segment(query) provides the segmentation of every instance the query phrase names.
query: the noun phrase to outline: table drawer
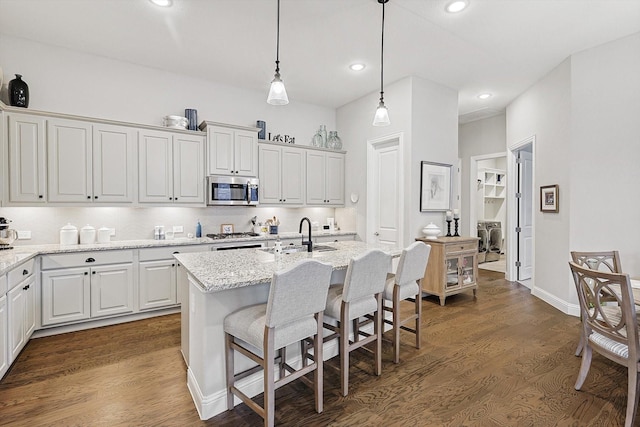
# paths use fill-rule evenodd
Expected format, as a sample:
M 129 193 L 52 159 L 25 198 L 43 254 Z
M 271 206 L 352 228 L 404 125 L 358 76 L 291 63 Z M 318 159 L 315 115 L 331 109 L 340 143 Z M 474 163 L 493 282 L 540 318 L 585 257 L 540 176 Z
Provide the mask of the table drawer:
M 445 248 L 445 252 L 448 253 L 460 252 L 478 250 L 478 240 L 473 241 L 465 242 L 451 243 L 447 244 Z
M 30 259 L 9 271 L 7 276 L 8 280 L 8 290 L 12 289 L 19 283 L 25 279 L 33 275 L 35 267 L 35 259 Z
M 210 245 L 190 245 L 186 246 L 176 246 L 139 249 L 139 260 L 144 261 L 159 260 L 172 259 L 174 253 L 182 253 L 205 252 L 210 251 Z
M 130 249 L 125 251 L 103 251 L 83 252 L 64 254 L 60 254 L 46 255 L 42 257 L 42 270 L 73 267 L 90 266 L 110 264 L 121 263 L 131 263 L 133 260 L 133 253 Z

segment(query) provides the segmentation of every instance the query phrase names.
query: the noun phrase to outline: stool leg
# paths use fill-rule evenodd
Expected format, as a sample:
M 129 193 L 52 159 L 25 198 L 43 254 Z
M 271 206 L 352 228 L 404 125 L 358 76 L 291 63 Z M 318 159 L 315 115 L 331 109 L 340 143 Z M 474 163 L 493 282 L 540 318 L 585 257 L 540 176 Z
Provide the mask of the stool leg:
M 349 322 L 348 318 L 349 304 L 343 301 L 342 304 L 340 326 L 340 353 L 341 375 L 341 387 L 343 396 L 347 396 L 348 392 L 349 366 L 349 354 L 350 350 L 349 341 Z
M 316 366 L 314 373 L 315 393 L 315 402 L 316 410 L 319 414 L 323 411 L 323 326 L 323 313 L 321 312 L 316 314 L 316 318 L 318 326 L 317 332 L 314 338 L 314 355 Z
M 354 342 L 358 342 L 360 337 L 359 336 L 359 319 L 354 319 L 352 320 L 353 332 L 354 337 L 353 340 Z
M 225 354 L 226 376 L 227 400 L 227 410 L 233 410 L 234 406 L 234 395 L 231 389 L 234 384 L 234 358 L 233 349 L 231 348 L 231 344 L 233 340 L 233 336 L 225 332 Z
M 382 363 L 382 299 L 381 294 L 376 294 L 377 305 L 377 309 L 374 318 L 374 333 L 376 337 L 374 354 L 375 358 L 375 369 L 374 371 L 377 376 L 381 375 Z
M 393 294 L 393 341 L 394 359 L 394 363 L 399 363 L 400 341 L 400 296 L 399 298 L 400 289 L 399 285 L 395 283 Z
M 415 298 L 415 311 L 417 315 L 415 328 L 416 334 L 416 348 L 419 349 L 421 348 L 421 329 L 422 307 L 422 291 L 420 290 Z
M 264 381 L 264 427 L 273 427 L 275 423 L 275 382 L 273 364 L 275 355 L 274 342 L 274 330 L 265 326 L 265 330 L 263 348 L 263 353 L 264 357 L 263 361 Z

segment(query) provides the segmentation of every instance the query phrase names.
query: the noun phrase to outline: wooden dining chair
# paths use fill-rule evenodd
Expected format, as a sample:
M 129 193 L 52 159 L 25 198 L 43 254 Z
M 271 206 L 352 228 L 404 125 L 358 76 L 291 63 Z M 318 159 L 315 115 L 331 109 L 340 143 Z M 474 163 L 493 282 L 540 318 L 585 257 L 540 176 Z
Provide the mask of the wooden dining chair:
M 581 389 L 591 366 L 592 351 L 595 351 L 608 359 L 626 367 L 628 372 L 628 389 L 625 426 L 633 426 L 637 410 L 640 384 L 640 348 L 639 329 L 630 279 L 627 274 L 611 273 L 583 267 L 573 262 L 569 262 L 579 299 L 582 320 L 584 344 L 581 366 L 575 386 L 576 391 Z M 614 298 L 617 304 L 607 304 L 606 299 Z
M 585 252 L 573 251 L 570 253 L 573 262 L 583 267 L 601 271 L 616 273 L 622 273 L 622 270 L 619 253 L 618 251 Z M 579 342 L 575 352 L 576 357 L 581 355 L 583 349 L 585 338 L 581 333 Z M 603 298 L 608 301 L 613 301 L 612 296 L 603 295 Z

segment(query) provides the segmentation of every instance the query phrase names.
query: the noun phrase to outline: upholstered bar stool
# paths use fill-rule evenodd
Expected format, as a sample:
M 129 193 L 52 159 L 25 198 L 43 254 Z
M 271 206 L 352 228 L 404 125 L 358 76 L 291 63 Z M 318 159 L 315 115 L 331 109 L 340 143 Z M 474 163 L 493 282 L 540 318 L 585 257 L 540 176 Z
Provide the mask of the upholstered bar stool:
M 399 363 L 400 341 L 400 329 L 416 334 L 416 349 L 421 347 L 421 324 L 422 311 L 421 286 L 430 253 L 432 247 L 422 242 L 416 242 L 403 250 L 395 274 L 388 274 L 383 295 L 384 300 L 392 301 L 392 307 L 384 306 L 384 310 L 393 312 L 392 322 L 385 318 L 384 322 L 392 325 L 393 335 L 394 363 Z M 405 300 L 415 303 L 414 313 L 404 319 L 400 319 L 400 303 Z M 415 320 L 415 329 L 410 328 L 404 325 Z
M 319 414 L 323 409 L 323 382 L 322 334 L 323 316 L 332 270 L 331 265 L 307 259 L 286 270 L 274 273 L 267 303 L 241 309 L 227 316 L 224 321 L 227 392 L 227 408 L 232 411 L 234 404 L 234 395 L 239 397 L 246 405 L 263 417 L 265 426 L 273 426 L 275 419 L 275 390 L 298 378 L 310 382 L 303 376 L 314 371 L 315 408 Z M 308 338 L 313 339 L 314 357 L 313 362 L 296 371 L 286 363 L 285 347 Z M 235 381 L 262 369 L 264 373 L 264 407 L 261 407 L 236 387 Z M 238 374 L 234 374 L 234 351 L 236 351 L 256 362 L 258 366 Z M 279 379 L 275 381 L 274 362 L 276 358 L 276 350 L 280 350 L 278 359 Z
M 380 250 L 370 250 L 359 256 L 351 259 L 347 270 L 344 284 L 340 286 L 332 286 L 329 290 L 326 303 L 325 314 L 327 318 L 332 318 L 337 322 L 337 326 L 325 323 L 324 327 L 334 333 L 325 337 L 325 341 L 339 337 L 341 388 L 343 396 L 348 395 L 349 363 L 349 353 L 371 342 L 376 342 L 373 352 L 375 361 L 374 368 L 375 375 L 381 375 L 382 307 L 381 295 L 384 289 L 387 273 L 391 267 L 391 257 Z M 371 320 L 365 320 L 361 323 L 359 319 L 367 315 L 373 315 L 374 330 L 372 335 L 359 328 Z M 354 341 L 349 341 L 349 332 L 351 321 L 354 326 Z

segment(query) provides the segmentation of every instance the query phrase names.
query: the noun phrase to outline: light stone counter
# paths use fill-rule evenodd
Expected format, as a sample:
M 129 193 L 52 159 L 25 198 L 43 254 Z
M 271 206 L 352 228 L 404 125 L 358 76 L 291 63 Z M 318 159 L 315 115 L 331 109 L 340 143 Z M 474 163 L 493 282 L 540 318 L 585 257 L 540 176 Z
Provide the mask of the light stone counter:
M 303 259 L 312 258 L 332 265 L 334 270 L 346 270 L 350 259 L 368 249 L 375 248 L 381 249 L 393 256 L 399 256 L 401 250 L 383 246 L 377 246 L 354 241 L 345 241 L 322 244 L 338 249 L 334 251 L 327 251 L 301 252 L 277 255 L 258 249 L 242 249 L 226 251 L 174 254 L 174 256 L 184 267 L 204 292 L 215 292 L 270 282 L 274 272 L 284 269 Z

